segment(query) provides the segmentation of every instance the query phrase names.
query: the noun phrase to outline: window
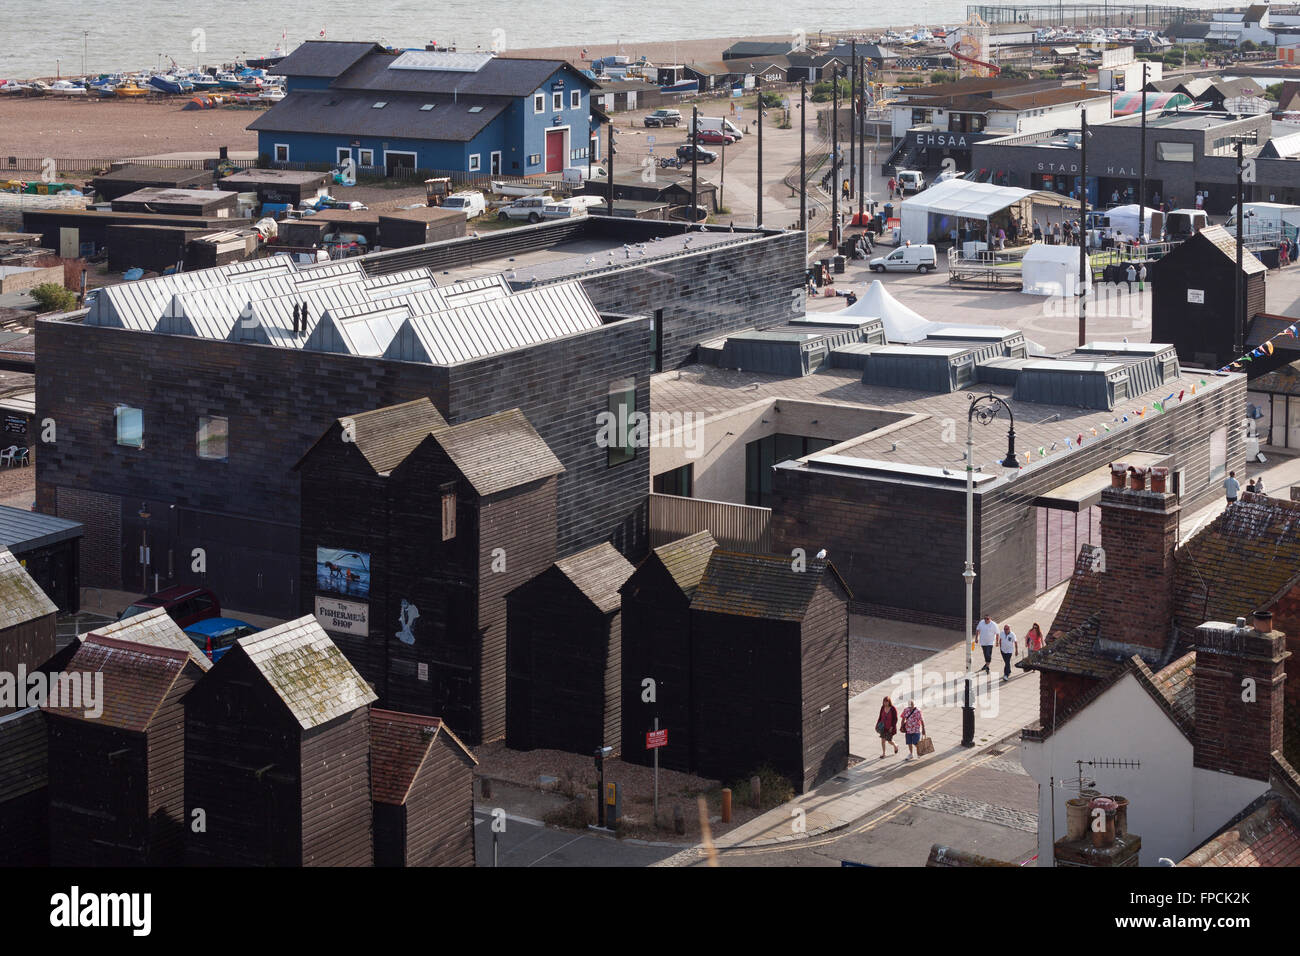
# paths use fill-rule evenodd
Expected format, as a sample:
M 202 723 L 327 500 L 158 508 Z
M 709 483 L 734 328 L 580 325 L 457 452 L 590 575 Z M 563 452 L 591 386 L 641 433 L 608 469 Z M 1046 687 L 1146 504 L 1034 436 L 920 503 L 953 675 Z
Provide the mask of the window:
M 1156 147 L 1156 159 L 1160 161 L 1188 163 L 1194 162 L 1194 145 L 1189 143 L 1157 142 Z
M 481 154 L 477 153 L 473 154 L 470 154 L 469 159 L 468 170 L 471 172 L 475 172 L 481 170 Z
M 374 166 L 374 151 L 370 149 L 363 149 L 359 151 L 360 157 L 360 166 Z
M 539 165 L 541 161 L 541 154 L 530 154 L 528 157 L 528 165 L 531 166 Z
M 557 91 L 552 93 L 552 111 L 563 111 L 563 91 Z
M 662 372 L 663 358 L 663 309 L 656 309 L 653 314 L 651 320 L 651 332 L 652 372 Z
M 473 106 L 468 109 L 469 114 L 475 114 L 480 113 L 484 110 L 482 106 Z
M 581 90 L 573 90 L 570 94 L 570 109 L 581 109 Z
M 1223 477 L 1226 469 L 1227 429 L 1226 425 L 1213 432 L 1210 437 L 1209 454 L 1209 481 L 1213 482 Z
M 420 111 L 431 111 L 435 108 L 436 104 L 428 103 L 430 104 L 424 104 L 420 107 Z
M 614 436 L 607 446 L 607 467 L 612 467 L 633 460 L 636 454 L 636 449 L 632 439 L 632 417 L 636 410 L 635 379 L 623 379 L 610 384 L 607 409 L 612 419 Z
M 688 463 L 678 468 L 655 476 L 653 480 L 653 489 L 655 493 L 674 495 L 684 497 L 691 497 L 693 488 L 693 463 Z
M 115 409 L 116 441 L 118 445 L 137 448 L 143 448 L 143 434 L 142 409 L 124 406 L 119 406 Z
M 542 113 L 544 110 L 544 102 L 545 104 L 544 94 L 538 93 L 534 95 L 534 114 Z
M 205 460 L 224 461 L 228 460 L 228 419 L 224 417 L 200 416 L 196 439 L 196 446 L 198 457 Z
M 457 499 L 455 481 L 441 485 L 442 523 L 442 541 L 454 540 L 456 533 L 456 511 Z
M 837 440 L 782 434 L 776 434 L 750 442 L 746 446 L 746 504 L 771 508 L 773 502 L 772 487 L 773 466 L 781 462 L 801 458 L 837 444 Z
M 275 161 L 280 162 L 285 162 L 289 161 L 290 152 L 288 144 L 274 144 L 274 153 Z
M 351 158 L 351 152 L 349 148 L 343 147 L 338 147 L 336 150 L 336 162 L 341 163 L 345 163 Z

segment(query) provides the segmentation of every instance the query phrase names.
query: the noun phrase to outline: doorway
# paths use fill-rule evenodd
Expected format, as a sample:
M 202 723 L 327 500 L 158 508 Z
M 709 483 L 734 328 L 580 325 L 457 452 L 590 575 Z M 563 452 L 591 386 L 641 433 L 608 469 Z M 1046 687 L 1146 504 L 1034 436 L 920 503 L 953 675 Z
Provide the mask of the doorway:
M 545 150 L 545 173 L 563 172 L 567 153 L 568 129 L 552 129 L 546 131 Z

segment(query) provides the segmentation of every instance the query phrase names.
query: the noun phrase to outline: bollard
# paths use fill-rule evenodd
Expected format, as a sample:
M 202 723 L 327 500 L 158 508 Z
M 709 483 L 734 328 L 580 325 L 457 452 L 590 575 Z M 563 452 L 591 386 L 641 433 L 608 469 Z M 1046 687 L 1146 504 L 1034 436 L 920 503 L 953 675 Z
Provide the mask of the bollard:
M 751 804 L 753 808 L 757 809 L 761 808 L 761 778 L 756 775 L 751 778 L 750 784 L 751 794 Z
M 723 788 L 721 792 L 721 819 L 723 823 L 729 823 L 731 819 L 732 801 L 731 803 L 732 793 L 731 788 Z
M 682 808 L 679 804 L 674 806 L 673 813 L 673 823 L 675 832 L 679 835 L 684 835 L 686 832 L 686 819 Z

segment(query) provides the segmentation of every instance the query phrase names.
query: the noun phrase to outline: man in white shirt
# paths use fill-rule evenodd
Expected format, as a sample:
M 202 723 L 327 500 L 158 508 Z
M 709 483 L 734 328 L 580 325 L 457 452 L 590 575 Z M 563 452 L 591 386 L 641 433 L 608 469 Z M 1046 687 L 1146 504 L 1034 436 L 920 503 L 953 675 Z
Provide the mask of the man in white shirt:
M 1235 472 L 1229 472 L 1228 478 L 1224 480 L 1223 485 L 1225 492 L 1227 503 L 1230 505 L 1238 500 L 1240 485 L 1236 479 Z
M 976 624 L 975 632 L 983 653 L 985 664 L 981 671 L 988 673 L 990 669 L 993 649 L 997 642 L 999 631 L 999 625 L 991 619 L 989 615 L 985 614 L 982 620 Z
M 1011 679 L 1011 661 L 1018 648 L 1018 642 L 1017 637 L 1012 631 L 1009 624 L 1005 624 L 1000 635 L 1000 649 L 1004 662 L 1004 673 L 1002 679 L 1004 683 Z

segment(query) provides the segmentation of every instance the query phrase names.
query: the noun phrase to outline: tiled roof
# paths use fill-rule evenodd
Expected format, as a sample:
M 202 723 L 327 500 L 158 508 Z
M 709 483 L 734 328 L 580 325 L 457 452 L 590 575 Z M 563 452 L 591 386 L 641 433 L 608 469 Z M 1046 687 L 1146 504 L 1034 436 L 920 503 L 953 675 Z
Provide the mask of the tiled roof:
M 682 592 L 688 599 L 692 597 L 704 574 L 717 543 L 707 529 L 653 549 L 653 553 L 662 564 Z
M 191 659 L 185 651 L 150 646 L 98 635 L 87 635 L 65 670 L 67 675 L 81 674 L 83 689 L 96 673 L 102 676 L 102 698 L 96 701 L 88 701 L 85 688 L 79 701 L 62 700 L 59 706 L 45 705 L 43 709 L 53 715 L 139 733 L 147 730 L 163 701 Z M 93 709 L 91 702 L 102 706 L 102 713 L 92 717 Z
M 412 786 L 431 749 L 440 735 L 445 735 L 464 753 L 469 764 L 477 765 L 478 761 L 441 719 L 372 708 L 370 723 L 372 801 L 379 803 L 401 805 L 405 802 Z
M 564 472 L 564 468 L 545 442 L 532 426 L 521 410 L 516 408 L 451 426 L 444 423 L 433 427 L 434 437 L 481 497 Z
M 184 651 L 204 673 L 211 668 L 212 663 L 174 621 L 162 606 L 137 615 L 96 628 L 90 634 L 99 637 L 106 637 L 153 647 Z
M 1110 653 L 1098 649 L 1098 641 L 1102 627 L 1101 614 L 1094 613 L 1078 626 L 1067 632 L 1052 631 L 1052 635 L 1041 650 L 1030 653 L 1015 665 L 1025 670 L 1034 670 L 1088 677 L 1101 681 L 1108 681 L 1123 670 L 1129 658 L 1120 652 Z
M 847 599 L 852 594 L 829 561 L 810 559 L 804 569 L 797 570 L 790 557 L 725 551 L 717 548 L 711 555 L 706 569 L 692 598 L 691 609 L 740 616 L 776 620 L 801 621 L 821 582 L 838 584 Z
M 306 616 L 237 640 L 237 645 L 250 659 L 302 728 L 307 729 L 319 726 L 375 701 L 378 697 L 328 636 L 313 616 Z
M 13 554 L 5 548 L 0 547 L 0 630 L 13 627 L 57 612 L 57 607 L 44 593 Z
M 1230 823 L 1202 846 L 1176 865 L 1185 867 L 1300 867 L 1300 822 L 1293 810 L 1281 797 L 1269 791 L 1247 808 L 1243 817 Z
M 1102 576 L 1098 568 L 1099 546 L 1083 543 L 1076 558 L 1074 570 L 1064 597 L 1048 632 L 1067 632 L 1081 626 L 1100 606 Z
M 1186 631 L 1210 620 L 1231 621 L 1254 610 L 1266 608 L 1300 577 L 1300 502 L 1248 493 L 1175 551 L 1175 622 Z
M 604 542 L 595 546 L 557 561 L 555 565 L 588 599 L 604 613 L 610 613 L 619 609 L 621 604 L 619 589 L 635 569 L 610 543 Z
M 1193 650 L 1154 674 L 1141 658 L 1133 658 L 1134 673 L 1141 685 L 1145 688 L 1185 735 L 1190 737 L 1194 729 L 1195 708 L 1194 673 L 1196 656 Z

